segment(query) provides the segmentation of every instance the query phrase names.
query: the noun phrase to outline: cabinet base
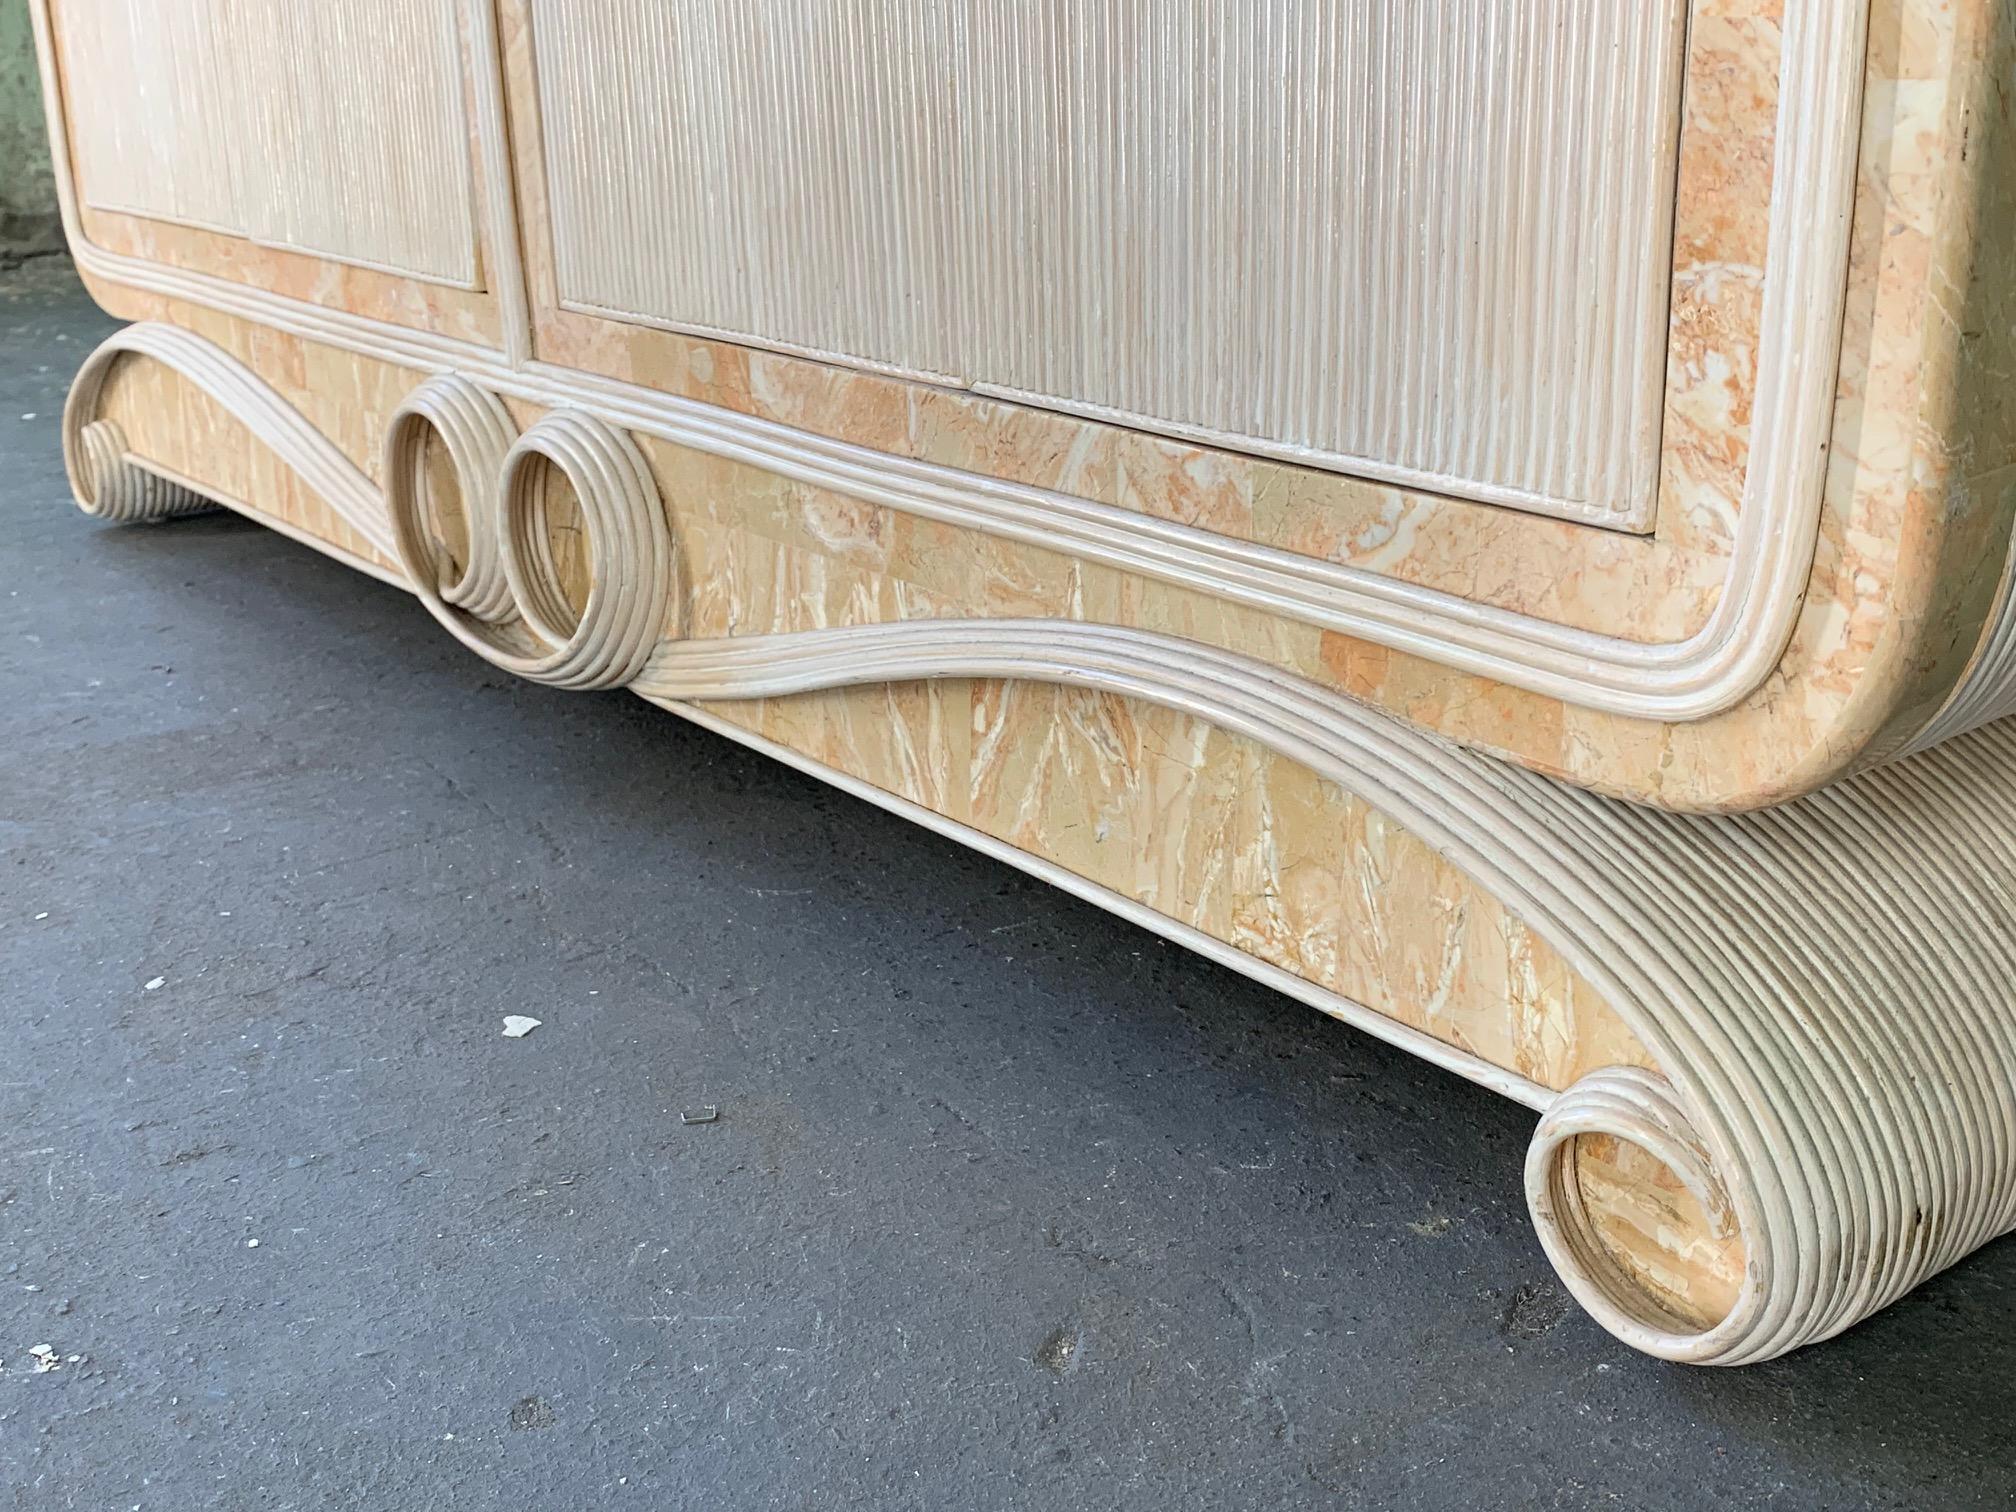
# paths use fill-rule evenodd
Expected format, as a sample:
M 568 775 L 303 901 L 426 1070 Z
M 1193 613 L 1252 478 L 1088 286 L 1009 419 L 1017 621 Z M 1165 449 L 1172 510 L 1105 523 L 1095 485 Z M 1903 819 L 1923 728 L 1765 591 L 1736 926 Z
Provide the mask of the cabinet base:
M 1526 1190 L 1540 1238 L 1571 1291 L 1620 1340 L 1672 1360 L 1733 1365 L 1772 1357 L 1839 1332 L 2016 1224 L 2016 728 L 1997 723 L 1781 808 L 1721 819 L 1662 814 L 1564 786 L 1425 736 L 1271 664 L 1166 633 L 1074 620 L 934 615 L 721 636 L 693 626 L 696 584 L 681 544 L 691 505 L 663 486 L 664 450 L 583 409 L 530 414 L 455 374 L 420 381 L 385 418 L 380 484 L 245 364 L 213 343 L 172 326 L 147 323 L 122 332 L 86 362 L 65 415 L 69 473 L 86 512 L 120 520 L 161 518 L 204 506 L 198 469 L 135 456 L 107 408 L 106 384 L 120 362 L 155 362 L 207 395 L 312 490 L 334 523 L 295 528 L 410 588 L 444 629 L 500 668 L 563 688 L 627 688 L 1071 889 L 1540 1110 Z M 1381 948 L 1445 965 L 1376 1008 L 1200 924 L 1183 890 L 1108 887 L 1058 860 L 1063 843 L 1040 827 L 1012 840 L 751 728 L 738 709 L 859 687 L 1039 685 L 1175 715 L 1272 761 L 1286 764 L 1370 816 L 1335 831 L 1345 875 L 1377 892 L 1402 846 L 1431 866 L 1418 909 L 1363 913 L 1400 937 Z M 1470 911 L 1536 938 L 1586 1000 L 1575 1017 L 1570 987 L 1521 995 L 1449 962 Z M 1530 1039 L 1578 1038 L 1578 1054 L 1528 1064 L 1479 1027 L 1521 1016 Z M 1274 906 L 1285 871 L 1229 871 L 1233 916 Z M 1276 850 L 1298 838 L 1280 825 L 1265 838 Z

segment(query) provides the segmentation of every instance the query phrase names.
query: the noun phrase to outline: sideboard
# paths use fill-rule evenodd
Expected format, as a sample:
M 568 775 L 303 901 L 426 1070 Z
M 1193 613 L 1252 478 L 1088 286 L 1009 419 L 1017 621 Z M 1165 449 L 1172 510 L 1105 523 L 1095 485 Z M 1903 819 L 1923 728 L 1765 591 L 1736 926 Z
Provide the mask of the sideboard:
M 1537 1110 L 1526 1192 L 1542 1244 L 1576 1297 L 1621 1340 L 1671 1360 L 1743 1364 L 1830 1337 L 2016 1224 L 2016 732 L 2016 260 L 2016 6 L 1997 0 L 503 0 L 31 0 L 69 243 L 94 296 L 130 324 L 83 363 L 64 422 L 71 481 L 87 514 L 133 522 L 226 506 L 400 587 L 477 657 L 560 688 L 627 690 L 1072 891 Z

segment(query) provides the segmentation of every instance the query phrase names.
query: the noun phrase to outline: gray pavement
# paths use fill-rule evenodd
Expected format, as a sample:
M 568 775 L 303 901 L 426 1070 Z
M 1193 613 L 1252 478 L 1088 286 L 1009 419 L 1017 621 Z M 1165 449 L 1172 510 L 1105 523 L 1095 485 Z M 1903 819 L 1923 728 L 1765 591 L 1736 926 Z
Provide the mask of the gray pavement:
M 514 682 L 463 652 L 403 595 L 231 515 L 125 530 L 88 522 L 67 502 L 55 424 L 70 371 L 110 328 L 61 262 L 0 275 L 0 1474 L 0 1506 L 24 1509 L 925 1509 L 1966 1508 L 2016 1500 L 2016 1244 L 1991 1248 L 1841 1341 L 1746 1372 L 1693 1372 L 1634 1357 L 1581 1317 L 1551 1278 L 1518 1195 L 1529 1115 L 1041 885 L 622 695 L 569 695 Z M 507 1012 L 544 1020 L 523 1040 L 499 1034 Z

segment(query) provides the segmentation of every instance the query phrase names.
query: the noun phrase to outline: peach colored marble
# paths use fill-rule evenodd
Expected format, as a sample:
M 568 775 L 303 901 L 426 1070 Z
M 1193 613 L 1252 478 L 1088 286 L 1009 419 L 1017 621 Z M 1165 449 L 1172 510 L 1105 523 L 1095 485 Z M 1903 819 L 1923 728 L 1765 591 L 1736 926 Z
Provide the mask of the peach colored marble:
M 1666 1308 L 1696 1327 L 1706 1327 L 1727 1316 L 1738 1300 L 1747 1253 L 1739 1233 L 1726 1215 L 1711 1215 L 1668 1169 L 1639 1147 L 1607 1135 L 1584 1135 L 1575 1142 L 1575 1179 L 1584 1201 L 1596 1216 L 1595 1234 L 1611 1258 Z
M 132 452 L 194 483 L 218 499 L 302 531 L 382 571 L 397 574 L 396 564 L 373 548 L 211 396 L 174 373 L 145 361 L 121 360 L 106 385 L 99 412 L 120 425 Z M 363 366 L 329 359 L 340 355 L 310 348 L 263 329 L 192 312 L 191 325 L 214 337 L 230 336 L 245 361 L 267 363 L 261 374 L 298 402 L 317 402 L 329 434 L 361 461 L 368 455 L 366 431 L 380 404 L 396 404 L 417 377 L 384 365 Z

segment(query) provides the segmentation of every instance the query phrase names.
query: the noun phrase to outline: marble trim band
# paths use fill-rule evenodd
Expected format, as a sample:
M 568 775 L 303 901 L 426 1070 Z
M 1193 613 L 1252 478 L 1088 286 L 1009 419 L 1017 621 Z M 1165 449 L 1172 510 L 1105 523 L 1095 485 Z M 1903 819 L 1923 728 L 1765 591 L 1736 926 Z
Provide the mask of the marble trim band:
M 631 430 L 760 466 L 875 503 L 1097 560 L 1434 660 L 1454 668 L 1589 708 L 1673 722 L 1709 717 L 1746 698 L 1780 661 L 1801 603 L 1817 539 L 1841 329 L 1869 0 L 1787 0 L 1781 36 L 1782 76 L 1751 462 L 1726 586 L 1704 628 L 1682 641 L 1648 644 L 1566 627 L 1379 575 L 1163 522 L 1093 501 L 875 452 L 751 416 L 532 360 L 530 317 L 513 219 L 494 6 L 472 0 L 466 29 L 479 70 L 475 115 L 485 169 L 488 242 L 507 330 L 498 351 L 107 251 L 90 242 L 79 217 L 48 0 L 31 0 L 65 226 L 80 267 L 106 281 L 219 310 L 299 336 L 425 372 L 458 371 L 498 393 L 555 408 L 585 408 Z
M 1594 1073 L 1554 1097 L 1336 998 L 1334 1011 L 1545 1110 L 1528 1159 L 1528 1199 L 1542 1241 L 1571 1291 L 1616 1336 L 1654 1356 L 1733 1365 L 1768 1358 L 1840 1332 L 2016 1224 L 2016 1015 L 2006 997 L 2016 960 L 2016 729 L 1998 723 L 1780 808 L 1716 819 L 1666 814 L 1575 790 L 1449 745 L 1266 664 L 1178 638 L 1112 626 L 1055 620 L 925 620 L 705 641 L 639 640 L 638 626 L 663 623 L 673 555 L 661 504 L 640 480 L 634 448 L 586 416 L 550 416 L 507 448 L 494 399 L 457 380 L 416 395 L 388 443 L 390 501 L 346 495 L 345 515 L 391 534 L 420 596 L 444 623 L 495 664 L 582 688 L 622 685 L 664 707 L 929 678 L 1023 678 L 1149 701 L 1245 736 L 1351 791 L 1447 857 L 1550 943 L 1641 1040 L 1663 1075 L 1622 1067 Z M 504 502 L 468 512 L 473 527 L 503 529 L 507 579 L 523 593 L 529 542 L 510 542 L 524 459 L 535 450 L 561 464 L 580 496 L 585 524 L 633 554 L 660 550 L 658 583 L 621 570 L 598 580 L 576 624 L 561 626 L 550 603 L 524 635 L 545 648 L 529 655 L 470 626 L 435 587 L 445 575 L 419 528 L 417 417 L 466 432 L 446 442 L 464 485 Z M 1744 1279 L 1732 1310 L 1705 1330 L 1679 1320 L 1610 1261 L 1571 1180 L 1575 1137 L 1599 1132 L 1649 1149 L 1746 1248 Z M 75 478 L 105 362 L 93 356 L 65 417 Z M 169 357 L 202 382 L 234 377 L 169 344 Z M 253 406 L 257 425 L 302 451 L 294 426 Z

